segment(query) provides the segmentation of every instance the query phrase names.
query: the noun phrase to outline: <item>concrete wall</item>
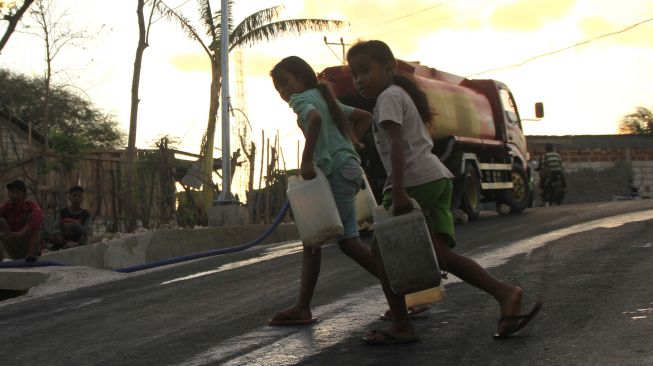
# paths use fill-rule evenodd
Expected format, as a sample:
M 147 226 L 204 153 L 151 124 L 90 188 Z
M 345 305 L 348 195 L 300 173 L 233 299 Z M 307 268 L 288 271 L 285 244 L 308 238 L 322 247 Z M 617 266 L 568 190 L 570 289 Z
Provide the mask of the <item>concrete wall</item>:
M 562 157 L 568 185 L 568 191 L 565 197 L 564 203 L 576 203 L 611 200 L 616 196 L 625 196 L 629 194 L 631 186 L 637 187 L 642 197 L 653 197 L 653 136 L 643 135 L 590 135 L 586 136 L 528 136 L 529 151 L 532 159 L 536 159 L 544 153 L 544 145 L 548 142 L 553 143 L 556 149 Z
M 256 239 L 270 227 L 269 225 L 246 225 L 244 226 L 230 226 L 193 229 L 173 229 L 152 231 L 128 236 L 118 239 L 90 244 L 86 246 L 46 253 L 42 255 L 42 260 L 49 260 L 72 266 L 83 266 L 107 269 L 118 269 L 216 249 L 234 247 L 248 243 Z M 260 244 L 267 244 L 295 240 L 299 238 L 298 232 L 294 224 L 281 224 Z

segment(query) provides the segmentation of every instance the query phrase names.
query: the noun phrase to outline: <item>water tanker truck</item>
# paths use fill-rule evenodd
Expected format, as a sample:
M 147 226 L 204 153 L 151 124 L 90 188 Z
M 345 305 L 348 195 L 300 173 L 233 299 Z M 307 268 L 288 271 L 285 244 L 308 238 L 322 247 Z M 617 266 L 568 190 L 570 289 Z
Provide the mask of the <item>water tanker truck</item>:
M 428 128 L 434 142 L 433 151 L 455 176 L 452 209 L 459 209 L 466 213 L 470 222 L 477 219 L 485 203 L 493 203 L 500 213 L 520 213 L 532 203 L 533 191 L 526 140 L 516 102 L 509 88 L 499 81 L 486 79 L 469 79 L 424 66 L 417 62 L 398 61 L 398 71 L 414 80 L 426 94 L 435 114 Z M 362 98 L 355 89 L 347 67 L 335 66 L 324 69 L 317 77 L 331 83 L 338 99 L 345 104 L 372 111 L 375 101 Z M 364 169 L 377 200 L 381 197 L 386 175 L 375 148 L 371 128 L 362 141 L 365 146 L 360 152 Z M 543 115 L 542 103 L 535 103 L 535 114 L 540 119 Z

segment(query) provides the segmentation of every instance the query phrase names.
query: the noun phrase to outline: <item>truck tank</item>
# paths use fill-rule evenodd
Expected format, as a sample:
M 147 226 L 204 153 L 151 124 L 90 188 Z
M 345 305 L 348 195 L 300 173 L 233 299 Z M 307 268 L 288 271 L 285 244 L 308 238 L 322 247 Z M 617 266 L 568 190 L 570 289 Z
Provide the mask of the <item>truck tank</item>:
M 460 85 L 464 78 L 414 63 L 399 61 L 399 71 L 406 75 L 412 75 L 414 79 L 426 94 L 430 104 L 435 108 L 429 131 L 434 140 L 437 140 L 451 136 L 457 136 L 481 139 L 496 139 L 496 129 L 490 103 L 484 95 L 472 89 Z
M 451 136 L 457 136 L 481 139 L 496 139 L 496 129 L 490 103 L 484 95 L 470 88 L 459 85 L 465 78 L 421 65 L 415 62 L 408 62 L 397 60 L 399 72 L 412 78 L 418 84 L 428 97 L 430 105 L 434 107 L 434 115 L 428 128 L 433 139 L 437 140 Z M 324 69 L 319 75 L 320 79 L 329 81 L 334 88 L 334 93 L 341 98 L 355 98 L 358 94 L 354 87 L 351 77 L 346 67 L 342 66 L 335 66 Z M 353 103 L 358 106 L 363 103 Z

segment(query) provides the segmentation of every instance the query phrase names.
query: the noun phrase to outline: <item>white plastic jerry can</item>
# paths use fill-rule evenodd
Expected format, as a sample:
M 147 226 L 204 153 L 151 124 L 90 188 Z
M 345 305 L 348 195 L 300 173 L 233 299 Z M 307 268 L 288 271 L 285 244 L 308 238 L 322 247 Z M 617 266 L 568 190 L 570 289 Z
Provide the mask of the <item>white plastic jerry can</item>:
M 412 198 L 413 210 L 405 214 L 394 216 L 382 206 L 377 206 L 374 213 L 374 243 L 387 274 L 391 289 L 397 294 L 403 295 L 416 293 L 421 291 L 438 287 L 441 281 L 441 275 L 427 225 L 418 203 Z
M 377 205 L 377 203 L 371 188 L 365 174 L 363 174 L 363 185 L 357 194 L 355 198 L 355 205 L 357 220 L 358 225 L 359 223 L 359 228 L 364 228 L 365 224 L 369 223 L 373 219 L 374 211 Z
M 314 248 L 318 247 L 333 239 L 343 235 L 344 230 L 328 180 L 321 170 L 315 167 L 316 177 L 310 180 L 305 180 L 298 176 L 290 176 L 288 179 L 288 185 L 287 196 L 293 211 L 294 217 L 299 233 L 300 238 L 304 245 Z

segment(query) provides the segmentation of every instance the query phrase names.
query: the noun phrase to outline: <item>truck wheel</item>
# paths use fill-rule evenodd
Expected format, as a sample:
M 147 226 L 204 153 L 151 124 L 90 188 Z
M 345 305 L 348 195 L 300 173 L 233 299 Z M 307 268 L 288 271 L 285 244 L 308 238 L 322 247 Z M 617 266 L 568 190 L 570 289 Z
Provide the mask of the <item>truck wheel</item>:
M 465 175 L 462 196 L 461 207 L 468 217 L 468 221 L 474 221 L 479 218 L 481 210 L 481 196 L 480 181 L 476 170 L 471 163 L 465 163 Z
M 527 209 L 530 198 L 530 193 L 528 180 L 523 166 L 517 164 L 513 164 L 511 173 L 513 186 L 513 189 L 509 191 L 504 191 L 503 198 L 503 202 L 510 206 L 510 213 L 520 213 Z

